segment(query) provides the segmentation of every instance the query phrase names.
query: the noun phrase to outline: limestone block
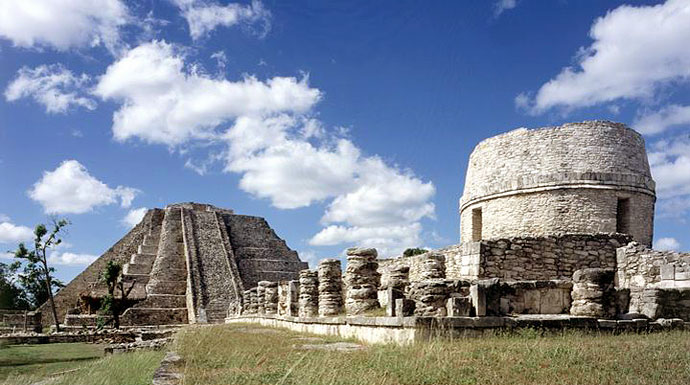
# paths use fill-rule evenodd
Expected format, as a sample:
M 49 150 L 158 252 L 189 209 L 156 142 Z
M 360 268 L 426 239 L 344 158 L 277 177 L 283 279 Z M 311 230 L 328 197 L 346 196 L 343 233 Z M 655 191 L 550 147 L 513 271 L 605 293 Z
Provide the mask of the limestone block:
M 342 273 L 340 260 L 334 259 L 325 259 L 320 261 L 318 265 L 319 299 L 318 303 L 320 316 L 334 316 L 342 313 L 343 304 L 342 281 Z
M 288 282 L 288 291 L 287 300 L 288 298 L 287 315 L 290 316 L 297 317 L 299 312 L 299 292 L 300 284 L 299 280 L 292 280 Z
M 447 300 L 447 315 L 453 317 L 467 317 L 471 315 L 472 309 L 472 303 L 470 297 L 452 297 Z
M 396 316 L 396 303 L 397 299 L 405 298 L 403 292 L 396 288 L 390 287 L 385 291 L 386 315 L 390 317 Z
M 573 274 L 573 286 L 571 294 L 573 301 L 571 305 L 570 314 L 577 316 L 588 316 L 606 319 L 616 316 L 616 295 L 614 285 L 614 269 L 608 269 L 592 268 L 578 270 Z
M 478 317 L 486 316 L 486 286 L 478 284 L 475 284 L 470 287 L 470 293 L 471 301 L 475 311 L 475 315 Z
M 405 298 L 400 298 L 395 300 L 395 316 L 400 317 L 404 317 L 413 316 L 415 308 L 415 303 L 413 300 Z
M 422 261 L 421 264 L 420 280 L 440 279 L 444 279 L 446 277 L 445 264 L 445 258 L 442 254 L 436 253 L 428 253 Z
M 278 295 L 278 284 L 277 282 L 261 281 L 260 284 L 264 282 L 265 290 L 265 304 L 264 306 L 265 314 L 275 315 L 278 311 L 278 304 L 279 300 Z
M 437 316 L 441 317 L 446 316 L 446 301 L 450 295 L 448 285 L 441 279 L 435 279 L 433 280 L 428 280 L 412 282 L 410 287 L 409 298 L 415 301 L 415 315 L 420 316 Z

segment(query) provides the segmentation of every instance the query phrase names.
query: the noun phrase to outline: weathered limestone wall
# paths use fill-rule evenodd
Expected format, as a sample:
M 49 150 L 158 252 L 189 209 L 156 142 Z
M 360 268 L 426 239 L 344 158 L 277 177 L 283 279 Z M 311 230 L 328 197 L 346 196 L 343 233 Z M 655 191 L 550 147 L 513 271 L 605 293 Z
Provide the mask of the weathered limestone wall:
M 537 236 L 561 233 L 596 233 L 616 231 L 617 198 L 629 198 L 630 226 L 628 233 L 641 243 L 651 244 L 652 237 L 655 194 L 642 136 L 624 125 L 605 121 L 591 121 L 531 130 L 522 128 L 484 140 L 476 146 L 470 157 L 463 195 L 460 202 L 461 220 L 461 238 L 463 242 L 473 240 L 472 210 L 481 208 L 481 239 L 522 236 Z
M 480 279 L 499 278 L 503 280 L 570 280 L 575 270 L 592 267 L 616 268 L 616 248 L 629 242 L 631 237 L 621 234 L 571 234 L 558 236 L 525 237 L 485 240 L 478 242 L 466 242 L 429 252 L 445 256 L 446 279 L 450 279 L 471 281 Z M 410 267 L 409 278 L 411 282 L 422 280 L 423 262 L 430 253 L 409 257 L 385 260 L 380 263 L 381 282 L 388 282 L 392 267 L 397 264 Z
M 655 289 L 690 291 L 690 253 L 681 253 L 670 251 L 653 250 L 633 241 L 617 250 L 617 263 L 616 284 L 617 288 L 630 290 L 630 312 L 661 314 L 663 312 L 654 305 L 652 310 L 648 304 L 668 303 L 667 299 L 675 296 L 679 298 L 684 296 L 680 294 L 676 295 L 672 293 L 665 294 Z M 690 302 L 686 302 L 686 307 L 690 308 Z M 659 297 L 658 301 L 655 297 Z
M 78 299 L 80 293 L 90 291 L 97 282 L 100 274 L 110 259 L 123 265 L 129 261 L 131 255 L 136 253 L 139 246 L 143 241 L 144 237 L 149 231 L 152 225 L 159 225 L 163 217 L 163 210 L 157 209 L 153 209 L 148 211 L 141 222 L 137 225 L 68 284 L 57 293 L 54 298 L 59 320 L 63 321 L 67 311 L 77 306 Z M 43 326 L 48 326 L 54 323 L 49 303 L 47 301 L 37 309 L 43 313 L 42 322 Z

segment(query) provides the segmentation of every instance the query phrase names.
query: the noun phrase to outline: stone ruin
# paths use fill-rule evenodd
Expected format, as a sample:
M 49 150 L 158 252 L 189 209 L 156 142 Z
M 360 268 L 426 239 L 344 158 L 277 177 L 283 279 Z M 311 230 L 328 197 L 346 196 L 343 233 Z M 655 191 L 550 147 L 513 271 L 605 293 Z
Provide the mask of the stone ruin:
M 347 264 L 341 277 L 336 275 L 336 259 L 322 260 L 317 271 L 303 270 L 294 285 L 299 285 L 299 296 L 287 300 L 301 319 L 366 314 L 380 307 L 385 308 L 387 317 L 479 317 L 529 315 L 588 317 L 602 320 L 671 319 L 690 321 L 690 254 L 652 250 L 653 216 L 656 197 L 642 136 L 622 124 L 603 121 L 591 121 L 533 130 L 519 129 L 486 140 L 477 145 L 470 158 L 463 196 L 460 200 L 461 243 L 415 256 L 379 260 L 375 249 L 355 248 L 347 250 Z M 266 316 L 259 304 L 242 314 Z M 344 308 L 338 313 L 337 296 L 343 300 Z M 340 292 L 336 281 L 341 278 L 344 286 Z
M 96 326 L 100 301 L 107 292 L 105 285 L 97 279 L 108 261 L 113 260 L 123 265 L 123 278 L 127 287 L 134 285 L 127 301 L 127 308 L 121 316 L 121 324 L 125 326 L 158 325 L 169 325 L 193 323 L 220 323 L 229 315 L 253 310 L 250 299 L 243 302 L 243 297 L 278 298 L 278 288 L 274 282 L 297 279 L 300 271 L 308 266 L 276 235 L 263 218 L 236 214 L 232 211 L 205 204 L 182 203 L 169 205 L 164 209 L 152 209 L 147 212 L 142 221 L 111 248 L 56 294 L 55 300 L 59 317 L 67 327 Z M 264 281 L 268 284 L 260 295 L 254 288 Z M 52 323 L 52 315 L 41 319 L 46 326 Z M 50 314 L 47 303 L 40 308 L 44 314 Z M 277 313 L 277 307 L 268 306 L 269 313 Z
M 98 272 L 109 259 L 126 262 L 125 277 L 135 284 L 133 303 L 123 317 L 127 324 L 165 324 L 221 321 L 226 316 L 279 318 L 334 325 L 341 316 L 382 315 L 398 319 L 485 319 L 526 315 L 587 317 L 600 322 L 623 322 L 614 320 L 670 319 L 690 321 L 690 254 L 651 250 L 655 193 L 642 136 L 624 125 L 605 121 L 592 121 L 531 130 L 518 129 L 480 142 L 471 154 L 460 206 L 460 243 L 414 256 L 379 260 L 375 248 L 349 248 L 343 272 L 339 259 L 323 259 L 315 270 L 309 270 L 261 218 L 242 216 L 209 205 L 180 204 L 150 211 L 139 225 L 55 297 L 66 324 L 93 321 L 75 308 L 94 308 L 88 301 L 104 293 L 94 281 Z

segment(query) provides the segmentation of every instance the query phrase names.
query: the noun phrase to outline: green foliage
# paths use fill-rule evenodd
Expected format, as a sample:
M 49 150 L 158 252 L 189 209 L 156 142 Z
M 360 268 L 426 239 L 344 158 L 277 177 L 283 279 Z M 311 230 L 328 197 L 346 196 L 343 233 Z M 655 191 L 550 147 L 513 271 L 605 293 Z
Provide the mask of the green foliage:
M 124 282 L 122 278 L 122 265 L 110 259 L 106 265 L 100 275 L 101 281 L 106 283 L 108 288 L 108 294 L 103 299 L 101 303 L 100 314 L 111 316 L 115 328 L 119 328 L 119 317 L 125 309 L 125 305 L 127 298 L 134 286 L 134 281 L 129 288 L 125 288 Z M 116 290 L 118 289 L 120 298 L 117 298 Z
M 423 254 L 428 252 L 428 250 L 420 248 L 408 248 L 403 252 L 403 256 L 406 257 Z
M 18 285 L 15 278 L 17 272 L 20 267 L 20 263 L 18 261 L 10 264 L 2 263 L 0 261 L 0 308 L 5 309 L 27 309 L 31 307 L 25 291 L 22 286 Z

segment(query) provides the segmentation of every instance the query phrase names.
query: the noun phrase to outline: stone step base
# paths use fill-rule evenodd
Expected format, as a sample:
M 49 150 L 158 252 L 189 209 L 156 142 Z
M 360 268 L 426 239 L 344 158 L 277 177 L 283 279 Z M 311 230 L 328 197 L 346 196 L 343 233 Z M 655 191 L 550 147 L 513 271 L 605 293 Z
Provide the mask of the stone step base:
M 125 326 L 136 325 L 160 325 L 183 324 L 188 324 L 187 312 L 187 308 L 141 308 L 133 307 L 126 310 L 121 317 L 120 323 Z
M 152 254 L 133 254 L 130 259 L 130 263 L 143 264 L 152 266 L 152 265 L 156 258 L 156 255 Z
M 144 274 L 148 275 L 151 271 L 152 265 L 148 264 L 127 263 L 126 265 L 125 263 L 123 270 L 123 274 Z
M 159 238 L 158 236 L 146 235 L 144 236 L 143 245 L 149 246 L 153 246 L 157 247 L 159 243 Z
M 150 277 L 148 274 L 137 274 L 123 273 L 122 278 L 123 276 L 123 281 L 126 283 L 132 282 L 136 282 L 138 284 L 142 284 L 146 285 L 149 281 Z
M 151 246 L 143 245 L 143 244 L 138 246 L 138 253 L 141 254 L 157 254 L 158 245 Z
M 135 306 L 135 307 L 152 308 L 181 308 L 186 307 L 186 295 L 156 294 L 149 294 L 145 300 Z
M 89 314 L 85 315 L 79 314 L 67 314 L 65 317 L 64 324 L 65 326 L 82 327 L 93 327 L 97 326 L 99 317 L 105 320 L 107 317 L 100 316 L 96 314 Z
M 149 295 L 154 294 L 161 294 L 182 295 L 186 295 L 187 284 L 186 280 L 172 281 L 157 281 L 150 282 L 147 286 L 147 292 Z

